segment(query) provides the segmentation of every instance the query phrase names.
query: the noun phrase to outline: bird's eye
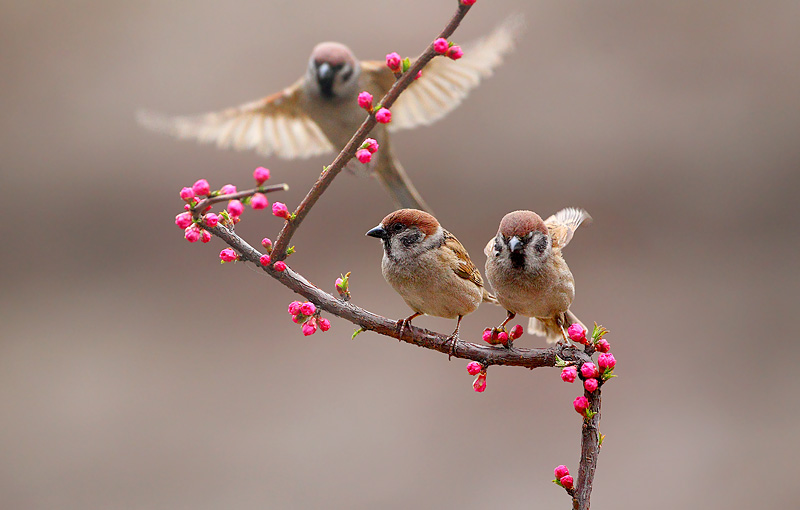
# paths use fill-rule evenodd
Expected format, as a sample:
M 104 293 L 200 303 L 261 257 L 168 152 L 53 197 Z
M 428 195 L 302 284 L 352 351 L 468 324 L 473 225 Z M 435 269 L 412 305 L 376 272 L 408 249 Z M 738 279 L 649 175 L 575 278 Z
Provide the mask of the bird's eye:
M 399 223 L 395 223 L 389 228 L 394 232 L 399 232 L 403 229 L 403 225 Z
M 349 80 L 353 73 L 353 69 L 348 66 L 347 65 L 345 72 L 341 75 L 342 79 L 343 82 L 347 82 Z
M 547 238 L 543 236 L 540 236 L 536 241 L 534 245 L 536 251 L 540 253 L 544 252 L 547 247 Z

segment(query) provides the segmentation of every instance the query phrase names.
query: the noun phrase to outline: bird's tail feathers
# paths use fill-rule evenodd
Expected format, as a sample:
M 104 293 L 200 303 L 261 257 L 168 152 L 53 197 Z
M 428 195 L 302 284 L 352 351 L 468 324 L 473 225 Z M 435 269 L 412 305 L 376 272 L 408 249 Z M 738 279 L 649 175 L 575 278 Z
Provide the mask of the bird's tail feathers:
M 529 319 L 527 333 L 533 335 L 541 336 L 545 337 L 548 343 L 555 343 L 563 339 L 561 328 L 555 319 L 546 319 L 544 320 L 533 317 Z M 562 315 L 563 327 L 565 331 L 571 325 L 576 323 L 582 326 L 586 329 L 585 325 L 569 309 Z
M 385 188 L 392 197 L 398 206 L 402 208 L 409 208 L 421 210 L 432 213 L 431 209 L 424 200 L 413 184 L 403 168 L 397 159 L 391 151 L 386 151 L 375 169 L 375 174 Z

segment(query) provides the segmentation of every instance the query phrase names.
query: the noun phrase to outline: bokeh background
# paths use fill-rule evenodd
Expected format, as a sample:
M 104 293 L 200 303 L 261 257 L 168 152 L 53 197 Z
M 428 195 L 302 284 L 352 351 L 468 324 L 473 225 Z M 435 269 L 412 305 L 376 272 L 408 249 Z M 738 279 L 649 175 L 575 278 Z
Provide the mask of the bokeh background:
M 351 341 L 352 325 L 335 318 L 331 332 L 304 338 L 284 310 L 294 295 L 248 265 L 218 264 L 219 242 L 190 246 L 172 222 L 181 207 L 178 190 L 200 178 L 246 186 L 254 166 L 264 165 L 292 188 L 280 199 L 295 206 L 330 158 L 288 162 L 169 139 L 138 128 L 133 117 L 141 106 L 179 115 L 215 110 L 276 92 L 302 75 L 312 45 L 322 40 L 342 40 L 363 58 L 379 58 L 391 51 L 415 56 L 448 20 L 456 2 L 282 1 L 30 1 L 1 2 L 0 229 L 0 507 L 6 510 L 353 508 L 568 508 L 567 496 L 550 482 L 554 465 L 578 466 L 580 420 L 570 406 L 579 389 L 561 382 L 555 369 L 492 368 L 485 394 L 474 394 L 464 362 L 366 333 Z M 596 221 L 578 232 L 565 254 L 578 282 L 574 310 L 584 321 L 607 325 L 620 376 L 605 389 L 601 430 L 607 435 L 596 477 L 592 508 L 790 508 L 797 502 L 798 418 L 797 333 L 800 136 L 800 4 L 794 1 L 741 2 L 479 1 L 453 39 L 460 43 L 481 36 L 514 11 L 527 16 L 527 30 L 507 62 L 456 111 L 434 126 L 400 134 L 395 140 L 401 159 L 443 224 L 457 235 L 482 268 L 482 249 L 506 211 L 526 207 L 547 215 L 569 204 L 585 207 Z M 297 234 L 291 265 L 329 292 L 338 273 L 351 270 L 354 301 L 389 317 L 406 316 L 408 309 L 379 276 L 380 243 L 362 235 L 391 209 L 377 182 L 342 174 Z M 269 214 L 249 211 L 239 230 L 253 242 L 276 234 L 281 223 Z M 503 311 L 486 306 L 463 321 L 463 338 L 477 340 L 482 329 L 503 319 Z M 416 324 L 448 333 L 451 321 L 422 317 Z M 541 340 L 526 336 L 520 346 L 541 345 Z

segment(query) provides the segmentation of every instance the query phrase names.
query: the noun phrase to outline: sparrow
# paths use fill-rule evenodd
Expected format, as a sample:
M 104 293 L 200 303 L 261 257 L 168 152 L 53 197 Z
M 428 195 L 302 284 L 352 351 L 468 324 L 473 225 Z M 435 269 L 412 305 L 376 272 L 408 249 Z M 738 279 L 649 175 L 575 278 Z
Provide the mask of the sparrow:
M 406 326 L 418 315 L 429 315 L 457 320 L 456 328 L 450 336 L 452 342 L 450 354 L 455 352 L 460 323 L 464 316 L 475 311 L 483 301 L 497 303 L 496 299 L 486 290 L 480 273 L 457 238 L 441 227 L 435 217 L 421 210 L 401 209 L 387 215 L 379 225 L 368 231 L 365 235 L 378 238 L 383 241 L 382 273 L 385 279 L 404 300 L 415 313 L 398 321 L 400 339 Z
M 357 97 L 361 91 L 368 91 L 377 99 L 382 98 L 397 79 L 384 62 L 358 60 L 347 46 L 334 42 L 323 42 L 314 47 L 304 76 L 282 91 L 240 106 L 202 115 L 172 117 L 145 111 L 138 112 L 138 120 L 144 127 L 180 138 L 216 143 L 218 147 L 240 150 L 255 150 L 266 157 L 273 154 L 286 159 L 303 158 L 340 151 L 364 121 L 366 113 L 358 104 Z M 425 68 L 422 76 L 408 87 L 391 108 L 392 118 L 390 124 L 378 124 L 370 134 L 380 144 L 380 149 L 366 170 L 376 176 L 399 206 L 430 210 L 395 156 L 390 140 L 390 133 L 433 123 L 457 107 L 482 78 L 490 76 L 505 54 L 513 49 L 514 41 L 522 26 L 521 16 L 512 16 L 487 36 L 465 47 L 464 56 L 457 61 L 444 57 L 434 58 Z M 351 169 L 363 168 L 353 163 Z
M 503 217 L 496 236 L 487 243 L 484 252 L 487 257 L 485 268 L 486 276 L 494 291 L 499 302 L 508 312 L 507 318 L 497 329 L 502 329 L 518 313 L 529 317 L 528 333 L 543 336 L 551 343 L 564 339 L 569 343 L 565 329 L 574 323 L 582 323 L 569 309 L 575 295 L 574 278 L 562 255 L 562 250 L 570 242 L 576 229 L 585 221 L 592 219 L 586 211 L 576 208 L 565 208 L 543 221 L 539 215 L 531 211 L 521 210 L 509 213 Z

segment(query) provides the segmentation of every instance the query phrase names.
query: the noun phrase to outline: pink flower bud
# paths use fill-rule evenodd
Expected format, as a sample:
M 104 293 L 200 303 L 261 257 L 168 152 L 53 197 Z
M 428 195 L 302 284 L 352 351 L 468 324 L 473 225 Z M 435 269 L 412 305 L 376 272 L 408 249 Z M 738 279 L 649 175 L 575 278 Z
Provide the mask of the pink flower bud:
M 571 475 L 567 475 L 559 479 L 561 485 L 567 489 L 572 489 L 574 485 L 574 481 L 572 476 Z
M 401 64 L 401 58 L 399 54 L 395 52 L 386 55 L 386 65 L 393 71 L 399 71 Z
M 344 283 L 342 279 L 343 278 L 337 278 L 335 282 L 335 287 L 339 290 L 344 290 L 343 283 Z
M 478 375 L 483 369 L 482 365 L 477 362 L 473 361 L 467 364 L 467 370 L 470 375 Z
M 598 360 L 598 364 L 601 370 L 613 369 L 616 365 L 616 361 L 612 353 L 604 353 L 599 356 Z
M 610 345 L 609 342 L 604 339 L 599 339 L 595 344 L 595 349 L 599 352 L 604 353 L 608 353 L 610 349 Z
M 201 180 L 196 181 L 192 187 L 193 190 L 196 195 L 208 195 L 210 192 L 210 186 L 207 180 L 203 179 L 199 179 Z
M 175 219 L 175 223 L 179 228 L 184 229 L 188 228 L 192 223 L 192 214 L 188 212 L 184 212 L 177 215 Z
M 262 239 L 261 244 L 265 249 L 270 250 L 272 246 L 272 242 L 268 237 L 267 239 L 266 237 Z
M 312 335 L 316 332 L 317 328 L 315 321 L 311 320 L 309 320 L 302 325 L 302 331 L 304 336 L 308 336 Z
M 567 333 L 570 339 L 578 343 L 585 344 L 586 342 L 586 331 L 579 323 L 575 323 L 570 325 L 567 331 Z
M 211 233 L 206 230 L 202 230 L 201 233 L 201 242 L 206 243 L 210 242 L 212 236 Z
M 377 122 L 385 124 L 391 122 L 391 112 L 385 108 L 381 108 L 375 115 Z
M 470 6 L 476 3 L 477 0 L 461 0 L 461 4 L 468 6 Z
M 521 325 L 517 324 L 511 329 L 510 336 L 511 339 L 514 340 L 521 337 L 523 333 L 523 328 Z
M 569 383 L 573 383 L 577 377 L 577 368 L 574 366 L 567 366 L 562 369 L 561 374 L 561 379 L 565 382 Z
M 185 201 L 191 201 L 195 196 L 194 190 L 191 188 L 187 187 L 183 187 L 180 192 L 180 197 Z
M 486 328 L 483 333 L 482 339 L 486 342 L 491 344 L 495 343 L 493 341 L 492 334 L 493 332 L 491 328 Z
M 237 192 L 237 187 L 231 184 L 225 184 L 220 190 L 221 194 L 232 194 Z
M 213 213 L 209 213 L 204 216 L 203 221 L 204 224 L 209 227 L 213 227 L 217 225 L 219 219 L 217 215 Z
M 270 178 L 270 172 L 267 168 L 259 167 L 254 170 L 253 176 L 259 186 L 264 182 Z
M 191 209 L 191 207 L 188 203 L 184 205 L 184 210 L 186 211 L 190 211 Z
M 415 80 L 417 80 L 422 77 L 422 70 L 421 70 L 419 71 L 418 71 L 414 79 Z
M 292 315 L 292 321 L 296 324 L 300 323 L 301 319 L 305 320 L 305 317 L 299 314 L 295 314 L 297 315 Z
M 226 248 L 221 251 L 219 255 L 220 259 L 224 262 L 230 262 L 234 261 L 238 259 L 238 255 L 234 251 L 234 250 L 230 248 Z
M 509 334 L 504 331 L 502 331 L 498 333 L 497 338 L 498 342 L 502 344 L 507 346 L 509 339 Z
M 367 150 L 371 153 L 373 154 L 378 151 L 379 147 L 379 145 L 375 139 L 371 138 L 367 138 L 364 143 L 363 145 L 365 145 Z
M 298 301 L 294 301 L 289 304 L 288 308 L 288 312 L 293 315 L 296 315 L 300 313 L 302 303 Z
M 447 51 L 447 56 L 453 60 L 457 60 L 463 57 L 464 54 L 462 49 L 457 45 L 455 45 L 450 47 Z
M 587 362 L 582 365 L 580 369 L 581 374 L 585 378 L 595 378 L 600 375 L 598 369 L 595 364 L 591 362 Z
M 286 269 L 286 265 L 283 261 L 279 261 L 274 264 L 274 269 L 280 272 L 282 272 Z
M 230 200 L 227 206 L 227 210 L 231 216 L 236 217 L 240 217 L 244 210 L 244 207 L 241 201 L 237 200 Z
M 371 154 L 369 150 L 365 149 L 361 149 L 356 152 L 356 158 L 363 164 L 369 163 L 371 160 L 372 155 Z
M 434 49 L 437 53 L 442 54 L 446 53 L 449 47 L 449 44 L 447 40 L 443 38 L 439 38 L 434 41 L 433 45 Z
M 260 193 L 256 193 L 252 196 L 250 204 L 254 210 L 259 210 L 264 209 L 268 206 L 268 202 L 267 198 L 264 194 Z
M 260 256 L 259 261 L 260 264 L 265 267 L 269 265 L 271 261 L 270 255 L 266 254 L 265 254 Z
M 324 318 L 320 318 L 319 321 L 319 327 L 321 331 L 326 332 L 330 329 L 331 325 L 330 321 L 328 319 Z
M 309 302 L 306 302 L 301 305 L 301 313 L 304 315 L 309 316 L 313 315 L 316 311 L 316 307 L 313 303 Z
M 191 226 L 185 229 L 185 239 L 191 243 L 197 242 L 201 237 L 201 233 L 199 228 L 195 225 L 191 225 Z
M 485 391 L 486 387 L 486 372 L 480 372 L 476 378 L 473 383 L 473 387 L 476 392 L 481 392 Z
M 569 471 L 566 465 L 558 465 L 554 470 L 555 478 L 559 479 L 559 480 L 565 476 L 569 475 Z
M 279 202 L 275 202 L 272 206 L 272 211 L 274 216 L 282 218 L 287 219 L 289 218 L 289 214 L 287 206 L 283 203 Z
M 584 381 L 584 388 L 589 392 L 594 392 L 598 387 L 598 380 L 594 378 L 589 378 Z
M 573 401 L 573 405 L 576 411 L 580 414 L 584 415 L 586 410 L 590 407 L 589 400 L 584 396 L 579 396 Z
M 373 96 L 368 92 L 364 91 L 358 94 L 358 105 L 362 108 L 368 110 L 372 109 Z

